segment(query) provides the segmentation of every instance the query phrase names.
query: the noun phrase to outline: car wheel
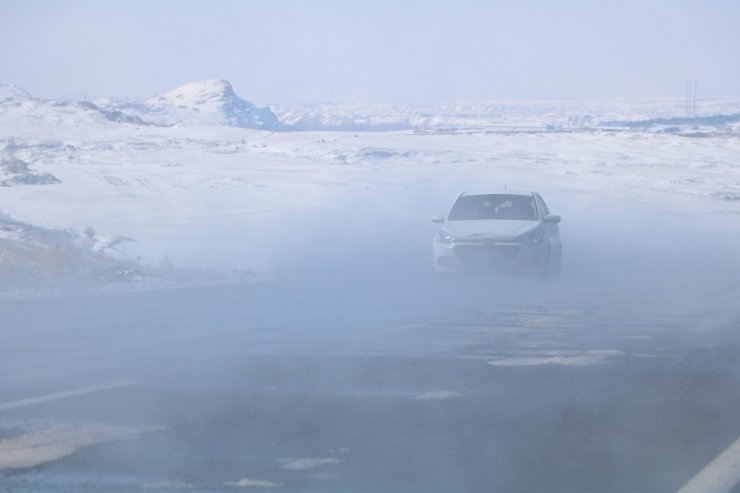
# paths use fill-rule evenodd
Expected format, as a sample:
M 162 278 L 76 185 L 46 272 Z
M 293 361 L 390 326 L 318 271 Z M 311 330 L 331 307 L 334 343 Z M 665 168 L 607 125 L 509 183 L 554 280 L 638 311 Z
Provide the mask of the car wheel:
M 562 252 L 558 249 L 557 253 L 549 252 L 547 260 L 545 270 L 545 276 L 549 278 L 558 278 L 561 272 Z
M 546 279 L 550 279 L 559 277 L 561 269 L 561 253 L 559 250 L 556 254 L 549 249 L 541 272 L 541 277 Z

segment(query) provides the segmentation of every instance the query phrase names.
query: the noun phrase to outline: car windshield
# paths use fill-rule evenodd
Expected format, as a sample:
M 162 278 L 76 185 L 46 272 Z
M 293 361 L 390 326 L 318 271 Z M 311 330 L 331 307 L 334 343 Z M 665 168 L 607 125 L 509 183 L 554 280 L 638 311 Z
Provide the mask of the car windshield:
M 469 220 L 536 220 L 538 216 L 533 196 L 506 194 L 486 194 L 484 195 L 471 195 L 459 197 L 452 209 L 448 219 L 452 221 Z

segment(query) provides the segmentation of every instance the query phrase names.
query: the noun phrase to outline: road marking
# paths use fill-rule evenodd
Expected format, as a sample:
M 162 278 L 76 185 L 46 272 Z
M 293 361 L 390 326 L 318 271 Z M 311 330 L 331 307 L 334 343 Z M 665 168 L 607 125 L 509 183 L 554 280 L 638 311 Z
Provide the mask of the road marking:
M 35 397 L 8 402 L 4 403 L 0 403 L 0 411 L 4 411 L 33 405 L 42 403 L 74 397 L 102 391 L 103 391 L 135 385 L 136 381 L 121 381 L 111 383 L 85 387 L 71 390 L 53 393 Z
M 703 469 L 678 491 L 678 493 L 728 493 L 740 480 L 740 438 L 739 438 Z

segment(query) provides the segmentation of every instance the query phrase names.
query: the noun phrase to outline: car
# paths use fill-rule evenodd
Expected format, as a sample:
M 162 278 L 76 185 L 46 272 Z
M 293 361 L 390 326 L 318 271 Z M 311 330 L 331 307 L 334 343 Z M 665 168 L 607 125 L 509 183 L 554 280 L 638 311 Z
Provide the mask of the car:
M 533 274 L 549 276 L 559 273 L 561 264 L 562 250 L 559 232 L 560 216 L 551 214 L 541 196 L 535 192 L 518 192 L 505 190 L 501 192 L 463 193 L 456 200 L 447 217 L 439 215 L 432 218 L 433 222 L 443 224 L 433 240 L 433 256 L 435 273 L 443 274 L 461 272 L 491 272 L 513 274 Z

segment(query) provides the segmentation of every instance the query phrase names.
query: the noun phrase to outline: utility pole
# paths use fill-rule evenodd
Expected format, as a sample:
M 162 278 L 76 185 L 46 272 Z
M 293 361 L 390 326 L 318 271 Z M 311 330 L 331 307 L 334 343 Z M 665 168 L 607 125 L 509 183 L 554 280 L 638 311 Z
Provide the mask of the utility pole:
M 684 108 L 685 116 L 691 118 L 696 116 L 697 102 L 697 93 L 698 81 L 695 77 L 694 79 L 687 81 L 685 85 L 685 95 Z
M 690 81 L 686 81 L 688 82 L 685 82 L 684 105 L 684 115 L 685 117 L 689 117 L 689 101 L 690 85 Z

